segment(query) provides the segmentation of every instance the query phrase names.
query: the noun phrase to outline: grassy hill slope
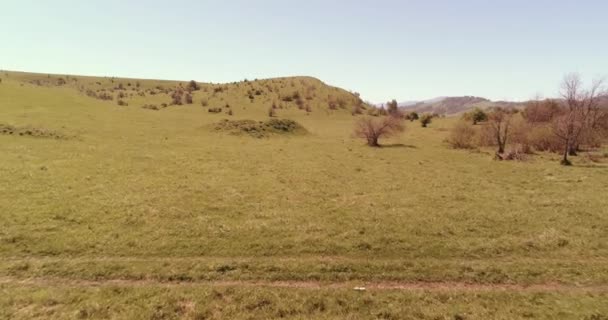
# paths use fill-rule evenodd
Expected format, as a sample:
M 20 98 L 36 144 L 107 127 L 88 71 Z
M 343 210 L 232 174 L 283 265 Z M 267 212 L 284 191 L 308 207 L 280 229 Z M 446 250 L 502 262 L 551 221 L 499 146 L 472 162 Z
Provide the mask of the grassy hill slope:
M 352 107 L 356 105 L 366 107 L 359 97 L 355 94 L 336 87 L 329 86 L 317 79 L 309 77 L 291 77 L 237 82 L 225 84 L 195 83 L 191 85 L 189 81 L 175 81 L 153 80 L 123 79 L 111 77 L 91 77 L 64 75 L 53 75 L 2 71 L 0 77 L 8 81 L 15 81 L 25 84 L 42 87 L 50 87 L 71 88 L 92 99 L 97 99 L 110 104 L 119 104 L 133 108 L 146 107 L 150 111 L 180 105 L 190 105 L 212 109 L 220 109 L 223 114 L 232 109 L 232 115 L 242 113 L 264 115 L 274 105 L 279 113 L 282 110 L 298 110 L 304 113 L 320 112 L 327 113 L 351 111 Z M 191 96 L 191 102 L 187 99 L 187 95 Z
M 10 74 L 0 82 L 0 122 L 20 133 L 36 129 L 37 135 L 0 134 L 0 318 L 17 319 L 165 319 L 280 318 L 305 319 L 381 318 L 454 319 L 507 319 L 530 318 L 600 319 L 607 314 L 608 255 L 607 166 L 576 159 L 573 168 L 558 166 L 558 156 L 544 153 L 527 162 L 496 162 L 489 151 L 468 152 L 449 149 L 444 142 L 456 119 L 435 119 L 428 129 L 410 123 L 405 134 L 382 142 L 385 148 L 370 148 L 351 135 L 355 118 L 345 109 L 331 110 L 323 103 L 330 92 L 348 94 L 309 78 L 264 80 L 289 94 L 292 80 L 296 89 L 316 84 L 313 111 L 308 113 L 292 105 L 278 110 L 279 118 L 296 119 L 309 133 L 260 139 L 211 131 L 210 126 L 226 118 L 267 120 L 266 112 L 277 91 L 248 100 L 249 83 L 241 83 L 212 97 L 211 83 L 194 92 L 195 100 L 209 94 L 210 106 L 231 103 L 235 115 L 211 113 L 199 104 L 169 106 L 158 111 L 140 108 L 140 104 L 167 102 L 169 94 L 139 96 L 130 88 L 127 107 L 88 96 L 85 90 L 100 81 L 107 92 L 119 83 L 152 90 L 159 85 L 174 88 L 177 82 L 92 78 L 79 77 L 70 85 L 43 84 L 44 75 Z M 354 286 L 368 286 L 368 291 L 353 291 Z M 386 282 L 406 289 L 381 286 Z M 263 88 L 261 80 L 251 85 Z

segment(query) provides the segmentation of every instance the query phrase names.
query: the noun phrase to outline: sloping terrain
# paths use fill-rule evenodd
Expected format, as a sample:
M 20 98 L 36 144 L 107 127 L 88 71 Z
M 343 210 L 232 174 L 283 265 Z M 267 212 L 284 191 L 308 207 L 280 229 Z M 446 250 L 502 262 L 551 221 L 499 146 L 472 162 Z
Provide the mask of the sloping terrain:
M 317 79 L 309 77 L 292 77 L 258 80 L 247 80 L 224 84 L 199 83 L 192 81 L 177 81 L 122 79 L 113 77 L 90 77 L 66 75 L 53 75 L 2 71 L 2 77 L 8 81 L 15 81 L 32 86 L 51 88 L 69 88 L 79 91 L 82 95 L 108 103 L 133 108 L 143 108 L 149 110 L 160 110 L 170 107 L 182 105 L 190 105 L 202 107 L 212 113 L 214 112 L 234 115 L 239 113 L 264 115 L 268 113 L 269 108 L 275 108 L 277 113 L 281 110 L 298 110 L 304 113 L 320 112 L 324 113 L 350 111 L 353 106 L 358 105 L 365 109 L 366 106 L 356 94 L 326 84 Z
M 275 95 L 244 97 L 250 87 L 261 88 L 260 82 L 227 85 L 231 90 L 208 84 L 192 91 L 195 104 L 170 105 L 176 82 L 75 77 L 50 77 L 24 74 L 3 74 L 0 86 L 0 124 L 9 133 L 0 136 L 0 319 L 220 319 L 224 318 L 359 319 L 517 319 L 526 318 L 603 319 L 608 314 L 606 286 L 608 278 L 607 168 L 579 159 L 571 169 L 557 165 L 559 156 L 547 153 L 525 163 L 492 161 L 491 153 L 452 150 L 444 142 L 456 119 L 436 118 L 427 129 L 410 123 L 404 135 L 383 141 L 385 148 L 371 148 L 352 136 L 355 119 L 346 108 L 333 110 L 323 103 L 331 92 L 349 94 L 308 78 L 300 79 L 309 85 L 318 84 L 311 113 L 287 101 L 272 119 L 297 121 L 306 134 L 273 134 L 273 138 L 257 139 L 234 133 L 271 121 L 267 112 Z M 274 80 L 267 83 L 291 92 L 291 80 Z M 275 129 L 301 129 L 288 121 L 269 124 Z M 229 102 L 234 114 L 208 112 Z M 98 98 L 103 91 L 114 96 L 112 101 L 96 98 L 86 90 L 93 90 Z M 150 93 L 159 86 L 172 88 L 169 93 Z M 119 106 L 115 97 L 122 92 L 127 105 Z M 142 105 L 157 105 L 160 110 L 144 109 Z M 209 105 L 203 108 L 201 99 L 209 97 Z M 181 82 L 185 96 L 188 82 Z

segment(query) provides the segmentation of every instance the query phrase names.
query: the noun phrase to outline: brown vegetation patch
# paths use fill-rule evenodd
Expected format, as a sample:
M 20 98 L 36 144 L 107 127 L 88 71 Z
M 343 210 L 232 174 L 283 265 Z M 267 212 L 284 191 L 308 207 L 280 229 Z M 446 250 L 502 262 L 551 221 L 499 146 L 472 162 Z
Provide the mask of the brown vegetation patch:
M 243 120 L 227 120 L 225 119 L 214 125 L 214 129 L 217 131 L 222 131 L 237 135 L 244 134 L 258 138 L 262 138 L 278 134 L 304 134 L 308 132 L 305 128 L 295 121 L 287 119 L 272 119 L 265 121 Z
M 0 124 L 0 134 L 6 135 L 21 136 L 27 136 L 40 138 L 61 139 L 67 139 L 67 136 L 57 132 L 50 130 L 41 128 L 27 127 L 17 127 L 9 125 L 4 124 Z

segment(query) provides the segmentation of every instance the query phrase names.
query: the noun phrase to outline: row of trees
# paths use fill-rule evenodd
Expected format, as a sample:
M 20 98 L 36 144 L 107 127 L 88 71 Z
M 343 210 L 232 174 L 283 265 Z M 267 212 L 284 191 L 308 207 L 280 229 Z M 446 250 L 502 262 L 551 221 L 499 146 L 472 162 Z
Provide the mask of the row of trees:
M 608 93 L 602 80 L 593 81 L 587 89 L 578 74 L 570 74 L 564 78 L 561 88 L 561 99 L 534 100 L 529 102 L 523 110 L 511 107 L 496 107 L 485 110 L 475 109 L 463 115 L 462 120 L 453 128 L 448 142 L 455 148 L 471 148 L 485 146 L 496 146 L 496 159 L 517 159 L 535 151 L 550 151 L 562 154 L 561 164 L 571 165 L 569 157 L 574 156 L 584 148 L 589 149 L 599 147 L 608 137 Z M 358 119 L 355 125 L 355 136 L 365 139 L 369 146 L 378 147 L 380 138 L 398 134 L 404 131 L 404 120 L 420 120 L 423 127 L 430 123 L 432 115 L 403 114 L 394 100 L 387 104 L 385 116 L 377 117 L 365 117 Z
M 496 157 L 500 159 L 510 158 L 514 152 L 529 153 L 535 151 L 548 151 L 557 152 L 562 155 L 561 164 L 566 165 L 572 165 L 568 156 L 576 156 L 583 146 L 589 148 L 598 147 L 608 136 L 608 93 L 605 89 L 601 80 L 594 81 L 589 88 L 585 88 L 580 76 L 572 73 L 564 78 L 561 88 L 561 99 L 557 100 L 548 99 L 544 100 L 537 99 L 528 103 L 523 111 L 511 108 L 493 108 L 487 111 L 477 109 L 463 115 L 463 122 L 456 125 L 453 129 L 449 142 L 454 148 L 468 148 L 476 146 L 492 145 L 497 147 Z M 507 144 L 512 144 L 516 147 L 507 152 Z M 478 123 L 483 124 L 478 131 L 474 127 Z

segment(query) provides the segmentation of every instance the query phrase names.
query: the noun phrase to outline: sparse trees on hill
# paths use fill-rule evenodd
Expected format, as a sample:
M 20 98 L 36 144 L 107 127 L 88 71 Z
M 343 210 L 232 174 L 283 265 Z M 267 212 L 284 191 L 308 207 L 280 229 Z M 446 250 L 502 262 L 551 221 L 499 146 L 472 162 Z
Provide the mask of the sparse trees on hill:
M 403 121 L 401 118 L 388 116 L 390 117 L 373 118 L 369 117 L 360 118 L 356 121 L 354 133 L 356 137 L 362 138 L 366 140 L 368 146 L 375 147 L 380 147 L 379 138 L 388 137 L 395 135 L 404 131 Z

